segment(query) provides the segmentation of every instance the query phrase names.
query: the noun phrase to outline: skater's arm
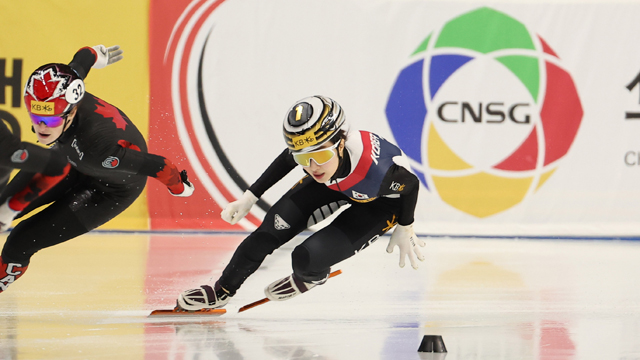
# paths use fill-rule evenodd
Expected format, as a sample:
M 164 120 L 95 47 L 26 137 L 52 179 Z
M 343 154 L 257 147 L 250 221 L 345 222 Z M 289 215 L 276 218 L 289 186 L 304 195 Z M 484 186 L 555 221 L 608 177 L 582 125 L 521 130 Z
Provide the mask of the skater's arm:
M 237 200 L 228 204 L 221 213 L 222 219 L 233 225 L 235 224 L 247 215 L 252 207 L 264 193 L 267 190 L 290 172 L 297 165 L 288 149 L 285 149 L 270 165 L 254 184 L 249 187 L 242 196 Z
M 418 197 L 418 190 L 419 188 L 416 177 L 416 186 L 414 186 L 412 190 L 400 196 L 402 202 L 401 211 L 400 215 L 398 219 L 398 224 L 404 226 L 413 224 L 414 220 L 415 208 L 417 203 Z
M 78 75 L 84 80 L 88 75 L 89 71 L 96 61 L 97 57 L 96 51 L 89 47 L 83 47 L 76 52 L 72 60 L 68 65 L 75 70 Z
M 259 178 L 248 189 L 255 197 L 259 198 L 270 188 L 289 173 L 292 170 L 298 165 L 288 149 L 285 149 L 269 166 Z
M 5 167 L 12 167 L 12 162 L 11 158 L 14 153 L 20 149 L 20 139 L 12 133 L 2 120 L 0 123 L 0 166 Z
M 389 168 L 380 188 L 380 195 L 395 196 L 399 196 L 401 203 L 401 210 L 398 219 L 398 224 L 405 226 L 410 225 L 414 222 L 414 214 L 418 198 L 419 182 L 418 178 L 404 167 L 394 164 Z
M 90 156 L 91 166 L 104 170 L 145 176 L 154 178 L 164 184 L 173 195 L 180 196 L 189 196 L 193 191 L 193 187 L 186 177 L 171 160 L 159 155 L 142 152 L 139 147 L 124 140 L 113 141 L 104 141 L 110 144 L 116 143 L 118 145 L 106 146 L 99 146 L 100 139 L 95 139 L 96 146 L 88 151 L 86 155 Z
M 159 155 L 144 153 L 140 153 L 143 159 L 142 165 L 137 173 L 138 174 L 154 178 L 164 184 L 173 195 L 186 196 L 190 196 L 193 191 L 193 186 L 187 177 L 186 170 L 180 171 L 170 160 Z
M 419 181 L 417 177 L 404 167 L 396 164 L 391 166 L 386 175 L 380 190 L 381 194 L 393 197 L 398 196 L 401 202 L 400 210 L 398 216 L 397 224 L 391 236 L 387 249 L 387 253 L 392 253 L 396 245 L 399 249 L 400 258 L 399 265 L 401 268 L 405 266 L 405 258 L 409 258 L 411 265 L 414 269 L 418 269 L 418 263 L 416 260 L 424 261 L 424 257 L 418 247 L 425 247 L 425 242 L 417 237 L 413 228 L 415 208 L 417 203 L 419 186 Z
M 70 164 L 66 163 L 65 165 L 57 170 L 57 175 L 46 175 L 42 173 L 33 173 L 25 171 L 21 171 L 11 180 L 2 196 L 3 199 L 8 198 L 8 204 L 11 209 L 15 211 L 21 211 L 27 207 L 31 202 L 53 187 L 65 178 L 69 172 L 71 168 Z M 15 189 L 19 189 L 16 193 Z M 14 192 L 16 194 L 9 195 Z
M 63 168 L 67 165 L 67 161 L 59 152 L 41 147 L 27 142 L 21 142 L 18 148 L 14 151 L 9 159 L 11 161 L 6 162 L 7 159 L 3 159 L 0 166 L 4 166 L 36 173 L 41 173 L 44 175 L 51 175 L 55 176 L 60 174 Z
M 71 61 L 68 65 L 73 68 L 84 81 L 91 68 L 101 68 L 114 63 L 122 59 L 122 55 L 123 51 L 118 46 L 114 46 L 107 48 L 102 45 L 98 45 L 93 47 L 84 47 L 78 50 Z
M 67 163 L 66 158 L 56 151 L 48 149 L 26 142 L 21 142 L 19 138 L 10 132 L 4 123 L 0 121 L 0 167 L 24 170 L 35 173 L 42 173 L 45 175 L 58 175 Z

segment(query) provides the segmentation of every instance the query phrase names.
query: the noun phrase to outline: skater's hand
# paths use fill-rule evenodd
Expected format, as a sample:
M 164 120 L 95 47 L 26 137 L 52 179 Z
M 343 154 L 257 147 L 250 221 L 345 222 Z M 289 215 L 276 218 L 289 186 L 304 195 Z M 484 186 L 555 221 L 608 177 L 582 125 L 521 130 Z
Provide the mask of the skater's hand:
M 221 213 L 221 216 L 223 220 L 233 225 L 235 224 L 247 215 L 252 207 L 258 200 L 258 199 L 251 191 L 247 190 L 242 196 L 241 198 L 236 201 L 229 203 L 226 207 Z
M 180 193 L 174 193 L 169 190 L 169 191 L 173 196 L 182 197 L 188 197 L 192 195 L 195 189 L 193 185 L 188 179 L 187 172 L 186 170 L 182 170 L 180 173 L 181 181 L 184 187 L 184 190 Z
M 7 200 L 4 204 L 0 205 L 0 232 L 4 232 L 8 230 L 14 218 L 18 215 L 19 211 L 16 211 L 10 208 Z
M 405 226 L 399 225 L 398 224 L 391 237 L 387 249 L 386 249 L 388 253 L 392 253 L 395 246 L 398 246 L 400 253 L 400 260 L 399 265 L 402 269 L 405 265 L 405 257 L 408 256 L 412 267 L 417 270 L 418 264 L 415 259 L 417 257 L 419 261 L 424 261 L 424 257 L 421 253 L 420 248 L 416 244 L 423 248 L 426 245 L 424 241 L 420 240 L 416 235 L 413 229 L 413 224 Z
M 99 69 L 112 64 L 119 61 L 123 58 L 123 50 L 120 49 L 119 45 L 112 46 L 107 48 L 103 45 L 97 45 L 92 48 L 97 52 L 97 57 L 96 61 L 92 67 L 93 68 Z

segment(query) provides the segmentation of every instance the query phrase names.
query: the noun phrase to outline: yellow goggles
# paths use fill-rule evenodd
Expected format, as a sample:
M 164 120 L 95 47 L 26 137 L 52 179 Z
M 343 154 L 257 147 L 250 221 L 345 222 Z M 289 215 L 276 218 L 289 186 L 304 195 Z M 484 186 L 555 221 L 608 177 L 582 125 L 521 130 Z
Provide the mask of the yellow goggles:
M 294 160 L 299 164 L 305 167 L 310 166 L 312 158 L 317 165 L 323 165 L 330 161 L 335 155 L 334 149 L 338 146 L 340 142 L 338 142 L 330 147 L 310 152 L 302 153 L 293 153 Z

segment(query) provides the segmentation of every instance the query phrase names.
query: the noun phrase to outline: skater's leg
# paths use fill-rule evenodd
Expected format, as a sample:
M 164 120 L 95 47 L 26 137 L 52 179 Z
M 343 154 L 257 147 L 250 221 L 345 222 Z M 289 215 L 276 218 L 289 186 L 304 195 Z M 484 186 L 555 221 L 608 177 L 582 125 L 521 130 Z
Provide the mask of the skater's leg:
M 198 310 L 204 308 L 218 308 L 224 306 L 249 276 L 257 270 L 267 256 L 305 229 L 310 223 L 310 218 L 314 219 L 311 223 L 315 221 L 314 212 L 320 208 L 327 206 L 333 203 L 346 203 L 346 197 L 340 193 L 330 190 L 325 186 L 306 176 L 270 208 L 259 228 L 252 233 L 239 245 L 218 281 L 212 286 L 204 285 L 199 288 L 185 291 L 178 297 L 178 305 L 185 310 Z M 339 205 L 334 205 L 331 211 L 336 211 Z
M 364 249 L 393 227 L 397 217 L 394 213 L 394 207 L 387 208 L 380 206 L 366 206 L 366 204 L 356 204 L 339 215 L 331 224 L 314 234 L 294 249 L 292 256 L 292 264 L 295 275 L 303 281 L 312 283 L 325 280 L 328 275 L 331 266 L 352 256 Z
M 135 188 L 128 193 L 113 197 L 96 191 L 84 185 L 80 184 L 73 187 L 57 200 L 38 213 L 20 222 L 8 236 L 3 248 L 0 261 L 5 265 L 12 264 L 14 268 L 19 267 L 26 269 L 35 253 L 45 248 L 57 245 L 81 235 L 109 221 L 127 208 L 139 195 L 141 188 Z M 5 289 L 9 283 L 5 283 Z M 18 276 L 12 280 L 17 280 Z
M 265 288 L 265 294 L 269 299 L 278 301 L 287 300 L 307 291 L 316 286 L 324 283 L 328 277 L 332 266 L 356 254 L 374 242 L 382 235 L 394 226 L 396 217 L 394 213 L 399 208 L 392 202 L 380 202 L 374 206 L 370 204 L 356 204 L 339 215 L 331 224 L 315 233 L 295 248 L 292 254 L 292 260 L 293 274 L 274 282 Z
M 272 254 L 274 250 L 283 245 L 305 229 L 319 217 L 315 215 L 320 208 L 327 207 L 326 213 L 337 210 L 339 202 L 346 203 L 344 195 L 329 189 L 323 184 L 318 183 L 309 177 L 305 177 L 302 181 L 295 186 L 277 202 L 271 208 L 267 213 L 260 227 L 250 235 L 240 244 L 219 280 L 221 286 L 233 294 L 251 274 L 257 270 L 267 255 Z M 329 208 L 329 204 L 336 204 L 331 211 Z

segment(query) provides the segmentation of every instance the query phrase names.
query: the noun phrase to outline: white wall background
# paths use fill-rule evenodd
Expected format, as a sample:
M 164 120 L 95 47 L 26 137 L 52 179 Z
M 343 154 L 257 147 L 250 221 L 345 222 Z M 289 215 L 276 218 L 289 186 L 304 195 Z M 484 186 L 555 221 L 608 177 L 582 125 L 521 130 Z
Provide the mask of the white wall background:
M 571 235 L 594 236 L 640 235 L 640 120 L 625 120 L 625 111 L 640 111 L 640 86 L 630 91 L 624 87 L 640 72 L 640 49 L 638 45 L 640 2 L 569 1 L 539 2 L 535 1 L 467 2 L 441 1 L 391 0 L 234 0 L 223 3 L 201 30 L 200 39 L 202 43 L 211 30 L 205 53 L 204 84 L 207 110 L 225 152 L 247 182 L 252 183 L 284 148 L 280 126 L 286 110 L 298 99 L 315 94 L 329 95 L 342 105 L 353 128 L 370 130 L 393 141 L 393 136 L 386 120 L 385 109 L 390 92 L 401 69 L 408 64 L 410 55 L 426 36 L 454 18 L 484 5 L 509 15 L 546 40 L 560 58 L 576 84 L 585 113 L 575 141 L 555 172 L 540 190 L 514 207 L 487 218 L 477 218 L 445 204 L 435 191 L 422 188 L 416 214 L 417 228 L 420 233 L 462 235 Z M 303 174 L 301 168 L 296 170 L 264 195 L 272 204 Z M 192 58 L 197 58 L 202 48 L 195 46 Z M 635 152 L 625 163 L 625 154 Z

